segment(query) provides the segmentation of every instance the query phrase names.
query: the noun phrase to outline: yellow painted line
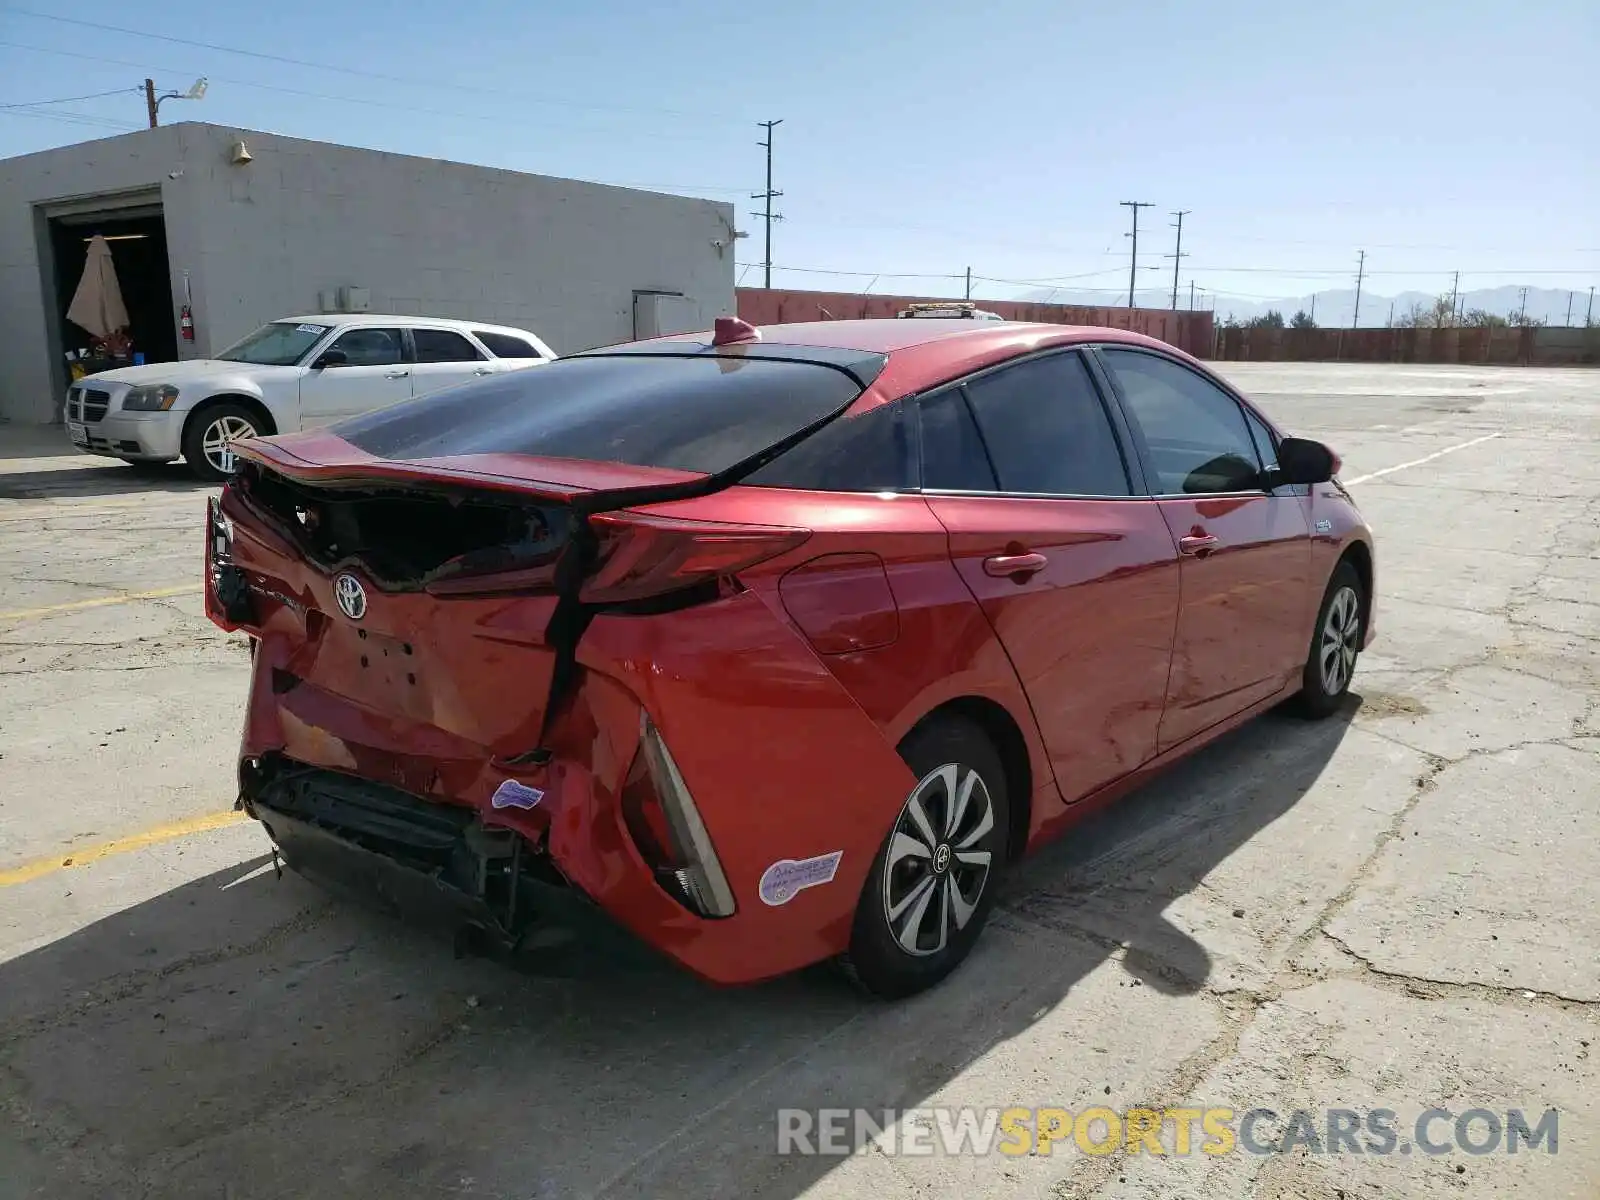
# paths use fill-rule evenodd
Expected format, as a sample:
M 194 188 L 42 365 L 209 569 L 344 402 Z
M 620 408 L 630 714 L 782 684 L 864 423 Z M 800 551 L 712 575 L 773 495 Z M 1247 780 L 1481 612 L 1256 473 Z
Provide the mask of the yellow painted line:
M 35 608 L 0 612 L 0 621 L 18 621 L 39 618 L 59 613 L 84 610 L 139 601 L 165 598 L 202 592 L 202 584 L 196 583 L 135 593 L 121 593 L 114 595 Z
M 0 872 L 0 888 L 26 883 L 61 870 L 79 867 L 115 855 L 140 849 L 189 836 L 234 826 L 250 819 L 243 812 L 230 810 L 198 815 L 114 840 L 88 846 L 71 852 L 33 861 Z

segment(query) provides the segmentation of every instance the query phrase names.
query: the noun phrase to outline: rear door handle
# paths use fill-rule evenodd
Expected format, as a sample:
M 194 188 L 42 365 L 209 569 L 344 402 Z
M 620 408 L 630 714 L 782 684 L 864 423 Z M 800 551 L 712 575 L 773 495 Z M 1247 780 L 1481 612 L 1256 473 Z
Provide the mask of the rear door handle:
M 1178 538 L 1178 547 L 1180 552 L 1186 555 L 1198 557 L 1206 557 L 1217 547 L 1219 539 L 1215 535 L 1205 534 L 1192 534 Z
M 401 370 L 386 373 L 384 377 L 388 379 L 398 379 L 407 377 L 409 374 L 409 370 Z
M 1002 577 L 1031 576 L 1045 567 L 1049 561 L 1045 555 L 1033 552 L 1019 554 L 992 556 L 984 560 L 984 570 L 989 576 Z

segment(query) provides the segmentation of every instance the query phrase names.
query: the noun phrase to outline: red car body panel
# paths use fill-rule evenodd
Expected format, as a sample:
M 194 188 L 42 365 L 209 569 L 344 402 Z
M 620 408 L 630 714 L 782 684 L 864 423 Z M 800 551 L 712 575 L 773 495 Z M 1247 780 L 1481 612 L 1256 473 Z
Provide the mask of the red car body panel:
M 230 562 L 250 581 L 254 617 L 241 624 L 208 585 L 207 615 L 226 628 L 245 627 L 257 644 L 240 757 L 246 768 L 275 755 L 463 810 L 544 846 L 563 877 L 627 928 L 706 979 L 739 983 L 779 974 L 843 952 L 864 881 L 913 780 L 895 747 L 922 719 L 948 704 L 1012 732 L 1013 853 L 1033 846 L 1296 689 L 1325 582 L 1340 557 L 1357 545 L 1370 580 L 1370 535 L 1340 486 L 1330 482 L 1306 495 L 1065 500 L 943 494 L 830 492 L 744 485 L 615 514 L 796 532 L 780 553 L 741 571 L 710 601 L 646 615 L 599 612 L 577 642 L 578 683 L 557 719 L 515 697 L 546 695 L 556 663 L 549 632 L 558 601 L 548 590 L 475 594 L 385 591 L 365 579 L 374 600 L 359 624 L 340 618 L 333 573 L 314 563 L 231 486 L 218 511 L 231 528 Z M 240 457 L 294 481 L 448 485 L 559 502 L 606 489 L 701 480 L 694 472 L 502 453 L 391 461 L 371 456 L 329 430 L 241 443 Z M 767 342 L 888 352 L 887 365 L 847 410 L 852 416 L 1045 347 L 1112 342 L 1155 349 L 1204 371 L 1187 356 L 1134 333 L 1054 326 L 871 321 L 768 328 Z M 691 912 L 659 885 L 622 816 L 621 797 L 641 743 L 641 712 L 661 734 L 697 806 L 738 906 L 733 915 L 711 920 Z M 838 853 L 836 876 L 781 903 L 764 902 L 760 879 L 773 863 Z M 495 808 L 490 797 L 509 779 L 542 792 L 536 808 Z M 1218 538 L 1214 552 L 1183 554 L 1178 540 L 1196 532 Z M 550 760 L 530 765 L 524 752 L 542 743 Z

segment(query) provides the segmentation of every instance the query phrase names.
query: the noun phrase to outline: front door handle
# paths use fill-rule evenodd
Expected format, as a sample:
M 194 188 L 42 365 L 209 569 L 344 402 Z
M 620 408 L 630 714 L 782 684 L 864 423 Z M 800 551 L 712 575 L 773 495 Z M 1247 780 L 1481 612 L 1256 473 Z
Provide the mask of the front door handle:
M 400 370 L 386 373 L 384 377 L 387 379 L 400 379 L 409 376 L 409 370 Z
M 993 577 L 1025 578 L 1034 574 L 1043 569 L 1048 563 L 1047 556 L 1034 552 L 993 556 L 985 559 L 983 564 L 986 574 Z
M 1178 548 L 1182 554 L 1197 557 L 1206 557 L 1216 549 L 1219 540 L 1215 535 L 1207 534 L 1192 534 L 1178 538 Z
M 488 375 L 494 373 L 492 368 L 480 367 L 475 369 L 474 370 L 473 374 L 480 376 Z

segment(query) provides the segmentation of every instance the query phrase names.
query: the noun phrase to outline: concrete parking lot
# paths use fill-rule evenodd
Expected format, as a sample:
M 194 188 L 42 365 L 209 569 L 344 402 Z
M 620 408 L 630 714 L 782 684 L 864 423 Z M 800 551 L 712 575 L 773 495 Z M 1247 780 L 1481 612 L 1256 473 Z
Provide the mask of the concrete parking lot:
M 56 439 L 0 425 L 0 1197 L 873 1197 L 1179 1197 L 1341 1200 L 1464 1195 L 1589 1200 L 1600 1193 L 1600 446 L 1600 371 L 1288 364 L 1224 364 L 1286 426 L 1334 444 L 1378 539 L 1379 641 L 1361 660 L 1347 712 L 1319 725 L 1269 713 L 1075 832 L 1017 872 L 975 957 L 942 988 L 897 1007 L 863 1003 L 827 969 L 745 990 L 716 991 L 600 944 L 572 944 L 506 965 L 453 958 L 450 946 L 272 870 L 264 835 L 229 811 L 247 654 L 202 619 L 198 583 L 203 490 L 176 469 L 152 476 L 68 452 Z M 1192 1154 L 1086 1154 L 1068 1138 L 1047 1154 L 928 1157 L 871 1150 L 846 1157 L 775 1154 L 778 1109 L 1056 1106 L 1076 1113 L 1091 1106 L 1309 1111 L 1321 1132 L 1326 1109 L 1393 1109 L 1407 1151 Z M 1428 1109 L 1559 1112 L 1559 1144 L 1430 1153 L 1410 1143 L 1415 1118 Z

